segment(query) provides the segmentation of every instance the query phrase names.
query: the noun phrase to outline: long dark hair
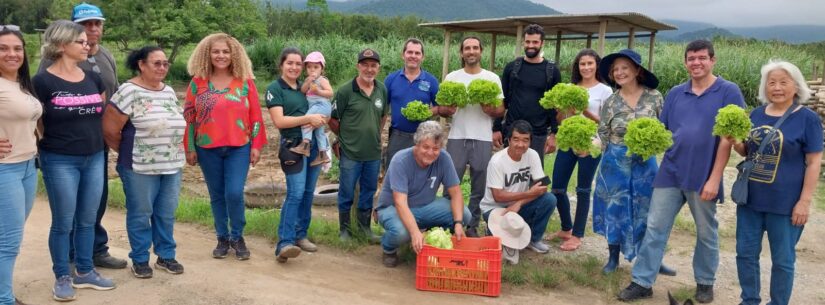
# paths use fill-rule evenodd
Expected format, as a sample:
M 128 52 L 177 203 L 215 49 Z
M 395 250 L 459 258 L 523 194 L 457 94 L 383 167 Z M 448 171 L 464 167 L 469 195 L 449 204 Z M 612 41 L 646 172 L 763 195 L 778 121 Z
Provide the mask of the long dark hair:
M 598 82 L 603 82 L 599 73 L 598 72 L 598 66 L 600 65 L 601 59 L 597 52 L 589 48 L 585 48 L 580 51 L 576 56 L 572 64 L 571 83 L 576 84 L 580 83 L 583 79 L 580 72 L 579 65 L 580 61 L 583 56 L 590 56 L 594 58 L 596 63 L 596 70 L 595 77 Z
M 25 92 L 33 95 L 34 91 L 29 71 L 29 66 L 28 57 L 26 51 L 26 43 L 22 35 L 19 31 L 13 31 L 7 28 L 0 31 L 0 36 L 4 36 L 9 34 L 14 35 L 21 40 L 23 47 L 23 57 L 22 66 L 18 69 L 17 74 L 17 82 L 21 85 L 21 90 Z

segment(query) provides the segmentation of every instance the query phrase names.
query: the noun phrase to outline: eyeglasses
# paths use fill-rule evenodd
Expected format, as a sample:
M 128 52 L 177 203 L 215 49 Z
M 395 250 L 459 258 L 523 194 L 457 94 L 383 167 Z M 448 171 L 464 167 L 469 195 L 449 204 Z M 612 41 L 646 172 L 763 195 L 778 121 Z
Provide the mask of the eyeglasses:
M 79 44 L 84 47 L 86 47 L 90 46 L 90 45 L 89 41 L 85 40 L 75 40 L 74 42 Z
M 170 64 L 168 61 L 165 61 L 160 60 L 152 62 L 151 61 L 151 65 L 156 68 L 169 68 Z
M 20 27 L 16 25 L 0 25 L 0 31 L 8 30 L 11 31 L 20 32 Z

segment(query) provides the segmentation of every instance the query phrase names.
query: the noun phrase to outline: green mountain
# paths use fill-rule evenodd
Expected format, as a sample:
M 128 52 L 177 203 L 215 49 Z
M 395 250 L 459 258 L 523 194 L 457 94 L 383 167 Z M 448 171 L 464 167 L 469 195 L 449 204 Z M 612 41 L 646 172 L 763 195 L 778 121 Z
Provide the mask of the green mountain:
M 452 0 L 448 1 L 438 0 L 377 0 L 363 5 L 352 10 L 353 13 L 373 14 L 381 16 L 414 15 L 427 20 L 440 21 L 492 18 L 511 16 L 544 15 L 559 14 L 561 13 L 543 5 L 524 0 L 510 0 L 506 1 L 494 0 Z
M 714 27 L 703 29 L 680 34 L 671 40 L 688 42 L 699 39 L 707 39 L 709 40 L 715 37 L 740 38 L 742 38 L 742 36 L 737 35 L 728 30 L 722 28 Z

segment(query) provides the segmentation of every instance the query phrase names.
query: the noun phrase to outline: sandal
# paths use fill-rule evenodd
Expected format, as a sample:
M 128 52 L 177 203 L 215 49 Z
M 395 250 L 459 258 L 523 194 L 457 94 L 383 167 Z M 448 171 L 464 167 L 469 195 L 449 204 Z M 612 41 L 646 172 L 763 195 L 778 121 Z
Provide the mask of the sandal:
M 578 249 L 581 245 L 582 244 L 581 239 L 575 236 L 572 236 L 572 237 L 563 243 L 561 244 L 560 249 L 564 251 L 574 251 Z

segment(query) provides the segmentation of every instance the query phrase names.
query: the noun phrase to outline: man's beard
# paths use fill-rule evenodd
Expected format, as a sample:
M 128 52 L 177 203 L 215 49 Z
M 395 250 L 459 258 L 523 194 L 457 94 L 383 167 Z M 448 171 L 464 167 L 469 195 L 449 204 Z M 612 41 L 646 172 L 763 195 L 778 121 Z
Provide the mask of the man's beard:
M 540 54 L 540 50 L 535 48 L 525 48 L 525 55 L 527 58 L 531 58 L 531 59 L 536 57 Z

